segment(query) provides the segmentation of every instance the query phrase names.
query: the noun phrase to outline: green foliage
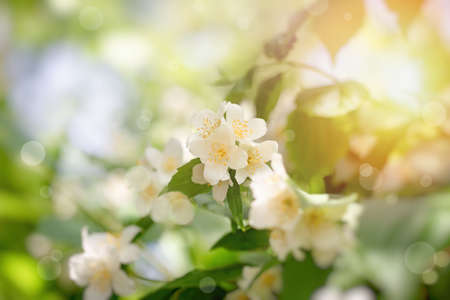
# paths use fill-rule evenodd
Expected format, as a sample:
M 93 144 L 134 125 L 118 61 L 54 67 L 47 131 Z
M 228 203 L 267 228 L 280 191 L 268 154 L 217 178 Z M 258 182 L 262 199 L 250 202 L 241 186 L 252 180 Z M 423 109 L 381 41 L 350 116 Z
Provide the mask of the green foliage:
M 239 103 L 247 96 L 250 89 L 253 83 L 253 81 L 255 73 L 256 68 L 251 68 L 245 75 L 245 76 L 238 80 L 227 95 L 225 99 L 230 102 L 235 103 Z
M 184 165 L 178 168 L 176 174 L 172 177 L 165 190 L 165 192 L 176 191 L 182 192 L 184 194 L 189 197 L 193 197 L 199 194 L 206 193 L 210 190 L 210 186 L 207 184 L 199 185 L 201 184 L 196 184 L 192 182 L 192 170 L 194 166 L 201 163 L 199 158 L 190 161 Z
M 266 248 L 269 246 L 269 231 L 265 230 L 261 230 L 249 229 L 251 230 L 243 231 L 237 230 L 237 231 L 229 233 L 220 239 L 212 248 L 213 249 L 222 247 L 231 250 L 253 250 L 257 249 Z
M 263 119 L 268 120 L 271 112 L 275 107 L 278 101 L 283 88 L 283 73 L 279 73 L 263 81 L 258 88 L 258 91 L 255 100 L 256 116 Z
M 241 191 L 240 186 L 237 182 L 235 178 L 235 171 L 230 169 L 230 177 L 234 186 L 229 187 L 226 197 L 226 201 L 230 210 L 232 216 L 234 221 L 240 229 L 244 229 L 243 218 L 243 205 L 241 197 Z
M 243 265 L 233 265 L 222 268 L 207 270 L 195 270 L 181 277 L 162 286 L 160 290 L 156 291 L 145 296 L 143 299 L 147 300 L 160 299 L 166 299 L 164 295 L 170 294 L 170 292 L 165 292 L 168 290 L 172 290 L 182 288 L 198 288 L 202 279 L 209 278 L 213 279 L 218 286 L 222 282 L 228 282 L 226 281 L 236 280 L 241 274 Z
M 283 265 L 282 279 L 283 277 L 283 288 L 280 297 L 281 300 L 309 300 L 314 292 L 316 290 L 324 285 L 332 269 L 322 269 L 317 267 L 310 255 L 309 255 L 302 261 L 297 261 L 291 255 Z

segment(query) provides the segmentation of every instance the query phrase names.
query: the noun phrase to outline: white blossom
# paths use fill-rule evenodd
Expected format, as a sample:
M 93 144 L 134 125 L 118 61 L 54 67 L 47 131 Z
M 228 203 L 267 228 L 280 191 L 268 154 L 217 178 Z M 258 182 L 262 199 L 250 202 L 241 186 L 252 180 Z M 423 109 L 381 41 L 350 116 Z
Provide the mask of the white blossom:
M 229 104 L 226 110 L 226 120 L 232 129 L 238 141 L 252 141 L 257 139 L 265 135 L 267 131 L 267 127 L 266 123 L 263 119 L 257 118 L 246 118 L 244 112 L 243 108 L 239 105 L 235 104 Z
M 217 202 L 222 204 L 224 201 L 226 197 L 227 193 L 229 187 L 233 185 L 231 179 L 230 181 L 229 176 L 224 180 L 220 180 L 217 184 L 212 186 L 212 191 L 213 199 Z M 196 183 L 197 184 L 206 184 L 208 183 L 205 179 L 203 175 L 204 173 L 204 165 L 202 164 L 198 164 L 192 168 L 192 182 Z
M 168 192 L 158 197 L 154 202 L 152 209 L 150 213 L 153 220 L 159 223 L 164 223 L 184 225 L 189 224 L 193 220 L 194 216 L 194 208 L 192 204 L 189 200 L 187 196 L 180 192 Z
M 293 189 L 289 185 L 282 177 L 272 171 L 271 173 L 255 177 L 250 186 L 255 199 L 251 204 L 249 215 L 249 222 L 251 226 L 259 229 L 268 228 L 279 228 L 285 230 L 292 229 L 300 218 L 302 213 L 300 200 Z
M 208 109 L 201 110 L 194 115 L 191 122 L 194 129 L 194 133 L 195 137 L 199 138 L 204 139 L 208 138 L 219 126 L 223 124 L 224 118 L 224 113 L 227 108 L 229 104 L 223 101 L 220 106 L 217 113 L 214 112 Z
M 265 172 L 270 172 L 271 170 L 266 163 L 270 161 L 275 153 L 278 151 L 278 146 L 277 142 L 273 141 L 265 141 L 259 144 L 255 143 L 244 143 L 240 144 L 240 148 L 246 151 L 248 157 L 247 162 L 247 166 L 236 171 L 236 181 L 240 184 L 244 182 L 247 177 L 253 178 L 259 174 Z
M 69 260 L 69 275 L 71 279 L 81 286 L 87 286 L 83 296 L 84 300 L 106 300 L 111 296 L 112 292 L 120 296 L 127 296 L 134 292 L 135 288 L 135 284 L 120 267 L 121 258 L 127 261 L 132 257 L 123 256 L 124 253 L 129 254 L 131 249 L 122 246 L 122 242 L 127 245 L 137 230 L 130 228 L 127 232 L 123 232 L 124 239 L 117 238 L 111 243 L 107 242 L 108 237 L 105 235 L 100 236 L 96 234 L 88 235 L 87 229 L 83 229 L 82 236 L 82 244 L 84 252 L 79 254 L 73 255 Z
M 131 243 L 136 235 L 140 232 L 140 228 L 134 225 L 130 225 L 122 230 L 121 232 L 115 233 L 104 232 L 96 233 L 89 234 L 86 226 L 82 230 L 82 242 L 83 250 L 88 253 L 95 252 L 99 249 L 106 247 L 110 247 L 114 248 L 117 252 L 120 263 L 130 263 L 135 261 L 139 258 L 140 252 L 140 248 L 136 245 Z
M 152 147 L 148 147 L 145 152 L 145 156 L 146 160 L 151 167 L 157 170 L 161 177 L 166 182 L 170 181 L 171 176 L 175 174 L 178 167 L 180 167 L 183 163 L 183 149 L 181 143 L 177 139 L 171 138 L 167 143 L 163 151 L 162 152 Z
M 235 138 L 233 132 L 230 127 L 224 124 L 219 127 L 206 139 L 197 139 L 190 142 L 190 150 L 195 156 L 199 157 L 204 166 L 204 177 L 207 182 L 212 185 L 216 185 L 219 181 L 227 179 L 228 173 L 228 167 L 235 169 L 239 169 L 245 167 L 247 164 L 247 153 L 235 144 Z

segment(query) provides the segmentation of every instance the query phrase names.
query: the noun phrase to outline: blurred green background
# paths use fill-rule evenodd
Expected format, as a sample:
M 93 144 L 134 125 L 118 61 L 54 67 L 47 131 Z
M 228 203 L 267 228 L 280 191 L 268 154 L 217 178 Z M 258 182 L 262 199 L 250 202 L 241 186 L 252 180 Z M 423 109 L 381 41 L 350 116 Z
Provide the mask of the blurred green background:
M 381 0 L 367 0 L 362 23 L 334 57 L 332 43 L 309 23 L 297 32 L 297 42 L 286 60 L 308 64 L 330 76 L 302 68 L 298 70 L 264 56 L 264 43 L 286 29 L 290 17 L 314 1 L 285 0 L 279 1 L 259 0 L 237 1 L 202 0 L 7 0 L 0 3 L 0 299 L 81 299 L 81 290 L 68 279 L 66 259 L 80 250 L 80 228 L 87 224 L 90 230 L 115 229 L 138 218 L 125 178 L 126 171 L 140 159 L 146 146 L 162 147 L 171 136 L 184 141 L 190 132 L 190 118 L 194 112 L 205 107 L 214 108 L 224 99 L 239 102 L 268 121 L 270 138 L 278 140 L 293 178 L 309 192 L 347 193 L 357 191 L 366 207 L 359 233 L 359 246 L 337 262 L 328 281 L 345 289 L 360 284 L 368 284 L 381 299 L 448 299 L 450 292 L 449 254 L 450 235 L 450 3 L 445 0 L 428 0 L 404 33 L 396 24 L 395 17 Z M 175 277 L 197 267 L 209 268 L 248 260 L 247 255 L 219 249 L 208 252 L 209 247 L 231 228 L 221 208 L 205 199 L 203 205 L 216 213 L 199 208 L 193 224 L 181 230 L 154 225 L 144 239 L 161 265 L 159 269 L 143 261 L 135 266 L 136 271 L 150 278 L 159 278 L 166 271 Z M 333 85 L 333 78 L 343 82 L 357 81 L 364 93 L 350 83 L 338 97 L 338 105 L 329 98 L 327 89 L 309 90 L 318 86 Z M 261 67 L 250 84 L 244 80 L 254 66 Z M 270 85 L 267 78 L 283 78 Z M 321 15 L 321 10 L 308 12 L 313 16 Z

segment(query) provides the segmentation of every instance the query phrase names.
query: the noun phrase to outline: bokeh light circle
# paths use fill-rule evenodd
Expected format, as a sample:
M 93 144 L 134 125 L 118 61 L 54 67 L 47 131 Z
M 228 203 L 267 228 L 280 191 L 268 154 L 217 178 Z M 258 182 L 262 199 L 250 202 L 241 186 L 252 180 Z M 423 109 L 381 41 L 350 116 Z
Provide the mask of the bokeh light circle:
M 53 280 L 57 278 L 61 273 L 61 265 L 57 259 L 48 256 L 41 259 L 38 264 L 37 267 L 38 274 L 44 279 L 47 280 Z
M 45 159 L 46 153 L 44 146 L 40 143 L 36 141 L 29 141 L 22 146 L 21 151 L 21 158 L 24 163 L 30 166 L 36 166 L 38 165 Z
M 435 252 L 432 246 L 425 242 L 417 242 L 410 245 L 406 250 L 404 254 L 404 261 L 405 265 L 409 271 L 415 274 L 421 274 L 426 271 L 432 269 L 434 261 L 434 256 Z
M 216 286 L 216 283 L 214 279 L 210 277 L 205 277 L 200 280 L 199 285 L 200 290 L 205 293 L 211 293 L 215 290 Z

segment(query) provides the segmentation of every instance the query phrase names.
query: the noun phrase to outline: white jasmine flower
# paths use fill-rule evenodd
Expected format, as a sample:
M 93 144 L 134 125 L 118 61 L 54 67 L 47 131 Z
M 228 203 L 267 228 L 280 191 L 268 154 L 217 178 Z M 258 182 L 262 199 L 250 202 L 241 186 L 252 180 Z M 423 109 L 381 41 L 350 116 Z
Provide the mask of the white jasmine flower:
M 244 182 L 247 177 L 254 178 L 257 174 L 271 171 L 266 163 L 270 161 L 275 153 L 278 151 L 278 146 L 277 142 L 273 141 L 265 141 L 259 144 L 255 143 L 244 143 L 240 144 L 240 148 L 246 151 L 248 157 L 247 162 L 247 166 L 236 171 L 236 180 L 240 185 Z
M 247 153 L 236 145 L 234 135 L 232 131 L 226 124 L 219 126 L 207 139 L 201 139 L 193 140 L 190 145 L 190 151 L 195 155 L 199 157 L 204 165 L 204 177 L 207 182 L 212 185 L 216 185 L 219 181 L 228 179 L 228 167 L 235 169 L 239 169 L 245 167 L 247 164 Z
M 258 139 L 266 134 L 267 130 L 266 122 L 262 119 L 258 118 L 245 118 L 243 109 L 240 105 L 234 104 L 229 104 L 226 110 L 226 121 L 231 127 L 238 141 L 252 141 Z
M 73 255 L 69 260 L 69 275 L 71 279 L 81 286 L 88 286 L 84 293 L 84 300 L 105 300 L 109 298 L 113 292 L 120 296 L 127 296 L 134 292 L 135 288 L 134 281 L 130 279 L 124 271 L 120 269 L 120 257 L 117 249 L 113 246 L 100 243 L 98 237 L 93 238 L 87 235 L 87 231 L 83 231 L 83 246 L 84 252 L 79 254 Z
M 294 191 L 282 177 L 274 172 L 260 176 L 256 176 L 250 186 L 255 199 L 251 204 L 249 215 L 249 222 L 251 226 L 259 229 L 266 228 L 279 228 L 284 230 L 288 230 L 292 229 L 300 218 L 302 212 L 299 198 Z
M 195 136 L 199 138 L 204 139 L 208 138 L 224 121 L 223 117 L 226 110 L 229 104 L 228 102 L 222 102 L 219 108 L 217 113 L 207 109 L 202 110 L 193 115 L 192 122 L 191 122 L 195 132 Z
M 150 211 L 155 200 L 159 195 L 163 188 L 163 185 L 158 174 L 153 172 L 149 172 L 148 176 L 148 180 L 146 186 L 139 192 L 139 196 L 136 200 L 136 207 L 139 213 L 143 216 L 148 215 Z
M 168 182 L 173 174 L 175 174 L 178 167 L 180 167 L 183 163 L 183 149 L 181 143 L 176 139 L 171 138 L 167 143 L 163 151 L 162 152 L 152 147 L 148 147 L 145 152 L 145 156 L 147 161 L 151 167 L 155 168 L 163 177 Z
M 302 217 L 293 231 L 295 236 L 300 239 L 300 243 L 303 249 L 311 250 L 315 261 L 319 265 L 325 267 L 332 263 L 335 257 L 350 243 L 347 228 L 340 222 L 344 221 L 344 217 L 350 202 L 354 200 L 353 196 L 339 200 L 329 200 L 323 201 L 323 199 L 315 198 L 311 200 L 316 202 L 304 208 Z M 319 195 L 310 195 L 313 196 L 321 196 Z
M 155 200 L 151 212 L 151 216 L 154 221 L 160 223 L 169 223 L 174 224 L 185 225 L 189 223 L 193 220 L 194 216 L 194 208 L 192 204 L 189 200 L 187 196 L 180 192 L 169 192 L 162 195 Z
M 212 186 L 212 191 L 213 199 L 217 202 L 221 204 L 223 203 L 226 197 L 228 190 L 229 186 L 233 185 L 231 179 L 230 181 L 229 176 L 224 180 L 220 180 L 217 184 Z M 206 184 L 208 183 L 205 179 L 203 175 L 204 173 L 204 166 L 203 164 L 199 164 L 195 166 L 194 165 L 192 172 L 192 180 L 194 183 L 201 184 Z
M 131 242 L 137 234 L 141 229 L 134 225 L 132 225 L 125 228 L 120 232 L 115 234 L 102 232 L 89 234 L 86 226 L 82 230 L 82 242 L 83 250 L 87 253 L 94 253 L 100 249 L 106 247 L 110 247 L 114 248 L 117 252 L 118 258 L 121 263 L 130 263 L 135 261 L 138 259 L 141 252 L 139 247 Z

